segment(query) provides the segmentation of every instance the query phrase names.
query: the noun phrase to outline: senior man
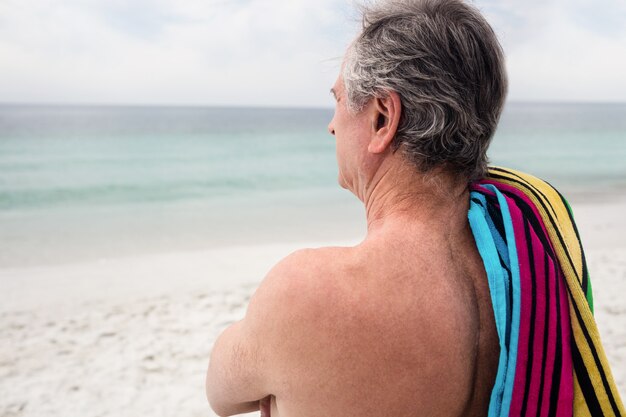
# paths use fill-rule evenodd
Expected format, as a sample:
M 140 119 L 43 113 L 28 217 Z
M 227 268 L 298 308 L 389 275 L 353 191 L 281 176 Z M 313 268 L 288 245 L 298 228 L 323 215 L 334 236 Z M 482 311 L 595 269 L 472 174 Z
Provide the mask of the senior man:
M 527 241 L 520 225 L 535 212 L 524 210 L 524 196 L 515 194 L 516 174 L 502 170 L 503 184 L 476 182 L 486 177 L 486 153 L 506 98 L 507 82 L 501 48 L 490 26 L 476 9 L 460 0 L 397 0 L 374 4 L 364 10 L 362 31 L 347 50 L 340 75 L 332 89 L 336 102 L 335 114 L 327 129 L 335 136 L 340 185 L 355 194 L 365 205 L 368 235 L 356 246 L 298 250 L 280 262 L 269 272 L 251 300 L 245 319 L 227 328 L 213 347 L 207 378 L 207 396 L 214 411 L 223 416 L 260 410 L 263 416 L 305 417 L 547 415 L 572 415 L 574 385 L 586 392 L 585 381 L 572 378 L 575 359 L 567 339 L 576 331 L 567 312 L 566 275 L 558 274 L 560 262 L 554 254 L 539 221 L 528 220 Z M 532 253 L 539 246 L 546 254 L 544 274 L 528 275 L 526 265 L 535 265 L 524 250 L 526 241 Z M 544 284 L 551 296 L 530 311 L 526 306 L 532 285 L 535 298 Z M 585 396 L 588 411 L 608 402 L 605 389 L 594 402 Z M 526 329 L 539 316 L 542 331 L 530 336 Z M 538 345 L 534 359 L 530 348 Z M 547 277 L 535 283 L 535 275 Z

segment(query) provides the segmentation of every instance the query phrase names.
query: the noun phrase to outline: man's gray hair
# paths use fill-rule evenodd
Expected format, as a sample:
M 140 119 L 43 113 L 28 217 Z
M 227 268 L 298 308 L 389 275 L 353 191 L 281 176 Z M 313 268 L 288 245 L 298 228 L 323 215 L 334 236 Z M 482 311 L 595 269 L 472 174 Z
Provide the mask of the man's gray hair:
M 441 166 L 471 181 L 484 176 L 487 165 L 486 152 L 497 125 L 507 92 L 507 80 L 502 49 L 493 30 L 477 9 L 461 0 L 387 0 L 363 7 L 363 30 L 348 49 L 344 65 L 343 76 L 349 110 L 359 112 L 372 97 L 383 97 L 390 91 L 398 92 L 402 107 L 398 131 L 392 143 L 392 150 L 401 149 L 405 156 L 423 173 Z

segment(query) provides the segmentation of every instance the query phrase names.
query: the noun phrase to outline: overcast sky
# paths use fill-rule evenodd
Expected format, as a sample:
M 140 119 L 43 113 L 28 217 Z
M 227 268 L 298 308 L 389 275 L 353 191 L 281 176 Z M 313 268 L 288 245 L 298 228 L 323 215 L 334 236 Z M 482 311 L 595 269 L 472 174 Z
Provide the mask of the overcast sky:
M 286 106 L 333 106 L 329 91 L 336 77 L 344 48 L 357 31 L 356 14 L 349 0 L 0 0 L 0 102 L 57 103 Z M 510 81 L 509 101 L 626 101 L 626 0 L 474 0 L 497 31 L 505 50 Z

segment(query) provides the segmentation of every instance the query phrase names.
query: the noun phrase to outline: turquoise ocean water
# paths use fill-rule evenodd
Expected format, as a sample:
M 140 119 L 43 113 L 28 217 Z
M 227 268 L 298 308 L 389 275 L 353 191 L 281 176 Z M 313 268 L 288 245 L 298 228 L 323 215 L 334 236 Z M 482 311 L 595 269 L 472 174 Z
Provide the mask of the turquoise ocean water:
M 360 202 L 337 186 L 333 138 L 325 131 L 333 111 L 329 109 L 279 109 L 171 107 L 24 106 L 2 105 L 0 109 L 0 267 L 13 267 L 122 256 L 148 252 L 187 250 L 234 244 L 254 244 L 288 239 L 313 240 L 339 239 L 362 231 Z M 566 193 L 582 195 L 621 193 L 626 189 L 626 104 L 550 104 L 508 103 L 490 152 L 491 162 L 525 170 L 546 179 Z

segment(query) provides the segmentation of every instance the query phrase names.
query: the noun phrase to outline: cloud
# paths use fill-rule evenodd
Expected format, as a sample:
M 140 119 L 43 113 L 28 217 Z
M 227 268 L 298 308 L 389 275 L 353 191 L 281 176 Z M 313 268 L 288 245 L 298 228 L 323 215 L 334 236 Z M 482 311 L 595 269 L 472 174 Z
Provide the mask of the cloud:
M 626 3 L 620 0 L 591 1 L 587 0 L 554 0 L 550 1 L 530 0 L 523 2 L 511 0 L 486 0 L 479 3 L 501 39 L 507 58 L 510 82 L 509 100 L 521 101 L 626 101 L 626 80 L 623 75 L 626 71 L 626 28 L 623 24 L 626 19 Z
M 571 0 L 567 1 L 563 0 L 559 0 L 559 4 L 564 8 L 569 11 L 569 17 L 574 24 L 582 29 L 608 39 L 614 38 L 615 36 L 623 38 L 626 31 L 624 24 L 626 21 L 626 3 L 622 0 Z M 623 43 L 621 47 L 626 47 Z M 626 52 L 623 48 L 622 53 Z
M 527 41 L 530 36 L 540 30 L 548 24 L 556 8 L 555 2 L 550 0 L 527 0 L 522 2 L 518 0 L 474 0 L 473 3 L 483 13 L 498 35 L 501 42 L 506 51 L 516 48 L 517 45 L 522 44 Z
M 182 2 L 175 0 L 3 0 L 0 5 L 0 102 L 45 102 L 308 106 L 332 106 L 328 91 L 337 74 L 344 49 L 357 30 L 349 0 L 189 0 Z M 499 35 L 505 48 L 510 75 L 510 99 L 515 100 L 626 100 L 626 53 L 626 30 L 621 23 L 626 20 L 626 6 L 623 0 L 592 1 L 588 0 L 476 0 L 475 4 L 485 13 Z
M 327 91 L 334 81 L 339 64 L 329 59 L 341 55 L 349 37 L 345 28 L 350 24 L 338 10 L 343 6 L 332 1 L 212 1 L 139 1 L 129 8 L 126 2 L 25 0 L 3 3 L 0 24 L 0 56 L 9 57 L 0 69 L 0 101 L 36 101 L 141 103 L 284 105 L 331 105 Z
M 537 35 L 534 39 L 518 48 L 509 58 L 509 64 L 511 83 L 511 95 L 520 100 L 550 100 L 556 97 L 560 100 L 571 101 L 624 101 L 626 97 L 626 81 L 624 77 L 626 69 L 626 38 L 623 34 L 610 38 L 591 32 L 569 21 L 563 20 L 554 23 L 547 28 L 542 35 Z

